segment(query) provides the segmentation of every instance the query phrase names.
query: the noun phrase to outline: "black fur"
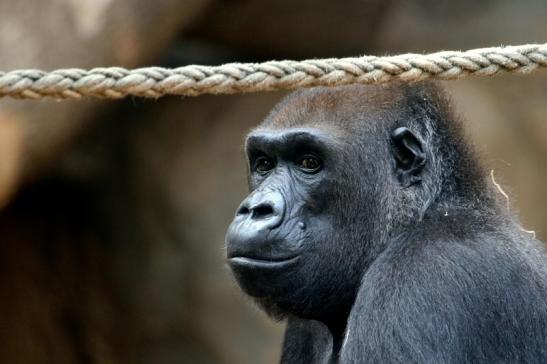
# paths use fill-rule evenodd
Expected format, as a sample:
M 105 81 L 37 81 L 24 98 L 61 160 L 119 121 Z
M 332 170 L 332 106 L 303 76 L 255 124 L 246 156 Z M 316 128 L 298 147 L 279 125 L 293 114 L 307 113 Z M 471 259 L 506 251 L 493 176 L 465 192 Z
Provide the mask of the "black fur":
M 359 85 L 305 90 L 294 93 L 281 102 L 247 140 L 251 194 L 241 205 L 227 235 L 228 258 L 236 278 L 243 289 L 275 318 L 289 318 L 281 360 L 286 363 L 547 363 L 547 280 L 546 255 L 540 242 L 521 230 L 463 137 L 461 126 L 444 94 L 431 83 L 395 84 L 376 86 Z M 318 161 L 322 164 L 319 169 L 308 168 Z

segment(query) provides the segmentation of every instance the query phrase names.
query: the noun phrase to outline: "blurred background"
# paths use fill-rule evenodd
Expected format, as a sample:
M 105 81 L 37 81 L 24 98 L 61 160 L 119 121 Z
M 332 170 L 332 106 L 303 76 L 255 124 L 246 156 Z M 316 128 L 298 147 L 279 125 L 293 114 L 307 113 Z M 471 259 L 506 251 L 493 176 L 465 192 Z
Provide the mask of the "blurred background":
M 166 97 L 156 101 L 130 98 L 124 100 L 24 101 L 0 99 L 0 363 L 226 363 L 276 363 L 279 356 L 283 324 L 269 321 L 237 288 L 224 262 L 224 233 L 239 202 L 247 192 L 242 145 L 244 134 L 259 122 L 284 92 L 230 96 Z M 349 0 L 342 2 L 322 0 L 282 0 L 269 2 L 253 0 L 0 0 L 0 69 L 43 68 L 114 66 L 180 66 L 193 63 L 214 65 L 226 62 L 393 54 L 547 42 L 547 5 L 544 0 L 459 0 Z M 534 230 L 540 239 L 547 241 L 547 72 L 543 70 L 528 76 L 507 75 L 486 79 L 469 79 L 444 83 L 467 125 L 468 134 L 506 192 L 525 229 Z

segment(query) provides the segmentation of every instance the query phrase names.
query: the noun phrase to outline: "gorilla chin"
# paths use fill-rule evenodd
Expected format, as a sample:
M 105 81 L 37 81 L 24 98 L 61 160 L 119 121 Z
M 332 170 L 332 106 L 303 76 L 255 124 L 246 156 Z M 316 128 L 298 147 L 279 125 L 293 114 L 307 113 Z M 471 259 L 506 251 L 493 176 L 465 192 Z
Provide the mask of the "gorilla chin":
M 286 294 L 287 287 L 286 282 L 296 272 L 301 260 L 301 255 L 296 252 L 287 252 L 281 255 L 273 255 L 264 251 L 254 252 L 243 252 L 233 248 L 244 244 L 247 246 L 256 246 L 260 245 L 255 241 L 251 243 L 248 241 L 244 242 L 228 240 L 228 246 L 232 247 L 228 252 L 228 263 L 237 281 L 244 291 L 251 296 L 257 298 L 270 297 L 283 294 Z
M 286 285 L 285 281 L 296 268 L 300 259 L 300 255 L 295 257 L 280 261 L 263 260 L 259 259 L 240 257 L 229 258 L 229 264 L 238 282 L 246 293 L 254 297 L 261 297 L 274 294 Z M 280 285 L 276 285 L 275 281 L 279 281 Z

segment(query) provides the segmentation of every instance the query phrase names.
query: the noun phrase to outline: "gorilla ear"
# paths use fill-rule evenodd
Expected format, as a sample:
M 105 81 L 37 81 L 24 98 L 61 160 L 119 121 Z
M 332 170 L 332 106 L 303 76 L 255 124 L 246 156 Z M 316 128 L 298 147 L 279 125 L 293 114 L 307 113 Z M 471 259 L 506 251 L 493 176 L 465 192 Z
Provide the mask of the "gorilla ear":
M 394 155 L 396 163 L 396 171 L 399 181 L 404 187 L 408 187 L 413 184 L 420 182 L 421 180 L 420 174 L 426 162 L 426 156 L 421 142 L 415 134 L 406 127 L 399 127 L 392 132 L 391 137 L 394 144 Z

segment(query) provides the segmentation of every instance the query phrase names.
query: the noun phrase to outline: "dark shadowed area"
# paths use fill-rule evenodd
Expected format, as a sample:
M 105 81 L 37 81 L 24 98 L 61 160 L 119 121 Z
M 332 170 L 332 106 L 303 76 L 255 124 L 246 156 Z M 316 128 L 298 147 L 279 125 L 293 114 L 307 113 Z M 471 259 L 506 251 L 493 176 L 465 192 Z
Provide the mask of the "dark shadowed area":
M 225 263 L 224 234 L 239 203 L 247 192 L 243 140 L 246 133 L 260 122 L 285 92 L 228 96 L 168 97 L 155 101 L 130 98 L 125 100 L 37 101 L 0 100 L 0 362 L 18 363 L 274 363 L 278 361 L 284 324 L 272 322 L 241 293 Z M 218 64 L 230 61 L 255 61 L 419 52 L 541 42 L 547 40 L 547 7 L 542 0 L 509 1 L 351 0 L 342 4 L 332 1 L 288 0 L 266 3 L 255 0 L 104 0 L 0 1 L 0 69 L 122 66 Z M 534 231 L 541 240 L 547 241 L 547 72 L 542 70 L 526 76 L 507 75 L 486 79 L 469 79 L 443 83 L 452 98 L 472 140 L 520 218 L 524 229 Z

